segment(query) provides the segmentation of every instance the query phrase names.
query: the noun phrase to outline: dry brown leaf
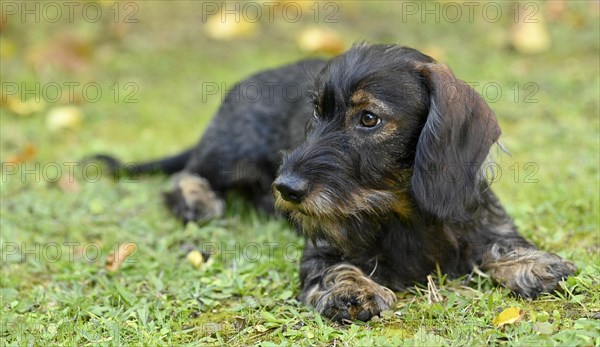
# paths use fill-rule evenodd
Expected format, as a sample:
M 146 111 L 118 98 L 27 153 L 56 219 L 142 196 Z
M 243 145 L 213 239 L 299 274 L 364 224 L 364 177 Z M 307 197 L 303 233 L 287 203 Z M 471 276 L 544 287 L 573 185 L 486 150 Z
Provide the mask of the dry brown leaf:
M 337 32 L 327 28 L 321 27 L 313 27 L 304 30 L 300 35 L 298 39 L 298 44 L 301 50 L 308 53 L 325 53 L 335 55 L 342 53 L 345 49 L 345 45 L 341 37 Z
M 37 151 L 36 147 L 32 144 L 30 143 L 25 145 L 25 146 L 20 153 L 11 156 L 6 159 L 7 164 L 8 163 L 22 163 L 30 161 L 34 159 Z
M 515 307 L 511 307 L 506 309 L 493 319 L 493 324 L 498 327 L 508 324 L 516 323 L 522 319 L 525 313 L 525 311 L 519 308 Z
M 46 123 L 48 130 L 55 131 L 59 131 L 67 129 L 71 130 L 75 130 L 81 127 L 82 119 L 82 113 L 79 107 L 70 105 L 72 106 L 62 106 L 56 107 L 50 110 L 46 117 Z
M 113 251 L 107 256 L 106 261 L 106 269 L 111 272 L 117 271 L 129 256 L 135 252 L 137 248 L 137 244 L 130 242 L 119 245 L 117 250 Z

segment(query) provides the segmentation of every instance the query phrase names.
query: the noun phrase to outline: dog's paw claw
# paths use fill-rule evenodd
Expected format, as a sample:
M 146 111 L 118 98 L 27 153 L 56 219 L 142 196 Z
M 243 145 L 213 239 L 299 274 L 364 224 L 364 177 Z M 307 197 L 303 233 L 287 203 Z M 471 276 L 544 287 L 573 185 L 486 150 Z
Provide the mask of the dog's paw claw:
M 571 262 L 561 258 L 552 254 L 550 254 L 555 259 L 548 259 L 548 262 L 537 265 L 533 267 L 531 274 L 526 281 L 521 280 L 518 286 L 513 291 L 515 294 L 524 298 L 535 298 L 539 296 L 543 293 L 549 293 L 558 288 L 560 281 L 564 280 L 576 272 L 576 266 Z
M 338 321 L 354 320 L 367 321 L 373 317 L 379 315 L 382 311 L 391 309 L 395 301 L 395 296 L 392 291 L 373 282 L 370 286 L 361 287 L 345 283 L 340 283 L 335 285 L 324 293 L 317 304 L 316 309 L 324 316 L 333 320 Z

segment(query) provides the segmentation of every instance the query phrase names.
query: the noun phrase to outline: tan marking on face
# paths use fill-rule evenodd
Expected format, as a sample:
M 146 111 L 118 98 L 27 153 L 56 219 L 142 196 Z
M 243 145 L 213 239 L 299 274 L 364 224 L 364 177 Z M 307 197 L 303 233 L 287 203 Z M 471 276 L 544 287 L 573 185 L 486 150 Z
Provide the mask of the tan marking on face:
M 379 99 L 376 98 L 371 94 L 361 89 L 357 91 L 351 96 L 350 101 L 350 107 L 347 113 L 353 114 L 363 109 L 367 109 L 372 108 L 373 112 L 379 111 L 380 113 L 391 114 L 392 111 L 388 105 Z
M 313 239 L 322 237 L 340 250 L 344 250 L 349 246 L 343 220 L 353 217 L 360 217 L 360 214 L 365 213 L 375 217 L 384 215 L 388 213 L 397 213 L 400 217 L 408 219 L 414 211 L 408 195 L 400 191 L 380 190 L 362 188 L 351 194 L 347 200 L 341 203 L 330 198 L 324 189 L 318 186 L 299 204 L 294 204 L 283 199 L 280 193 L 275 190 L 275 205 L 277 209 L 288 212 L 291 219 L 298 223 L 305 235 Z
M 373 215 L 381 215 L 392 211 L 404 217 L 410 216 L 413 211 L 411 200 L 409 196 L 403 191 L 383 190 L 361 188 L 351 193 L 348 199 L 342 204 L 338 201 L 334 201 L 322 186 L 315 186 L 308 196 L 299 204 L 292 203 L 284 200 L 278 191 L 274 189 L 275 205 L 279 210 L 290 212 L 295 211 L 304 215 L 314 217 L 329 218 L 333 220 L 366 212 Z
M 374 215 L 378 215 L 389 211 L 395 203 L 395 194 L 387 190 L 380 190 L 361 188 L 351 193 L 348 198 L 344 203 L 331 199 L 330 195 L 325 191 L 323 187 L 316 186 L 300 205 L 305 212 L 310 215 L 320 215 L 329 216 L 334 219 L 354 215 L 365 212 Z
M 403 169 L 397 171 L 395 177 L 384 180 L 385 185 L 391 187 L 398 187 L 394 193 L 395 199 L 391 209 L 393 211 L 402 218 L 409 219 L 414 213 L 414 208 L 410 192 L 409 183 L 412 176 L 412 169 Z
M 350 107 L 349 111 L 356 111 L 356 108 L 363 108 L 373 103 L 375 103 L 375 99 L 372 95 L 361 89 L 357 91 L 351 96 L 350 101 Z
M 366 109 L 381 118 L 384 123 L 382 127 L 377 132 L 377 138 L 384 139 L 393 136 L 398 130 L 400 125 L 391 117 L 393 112 L 387 104 L 381 100 L 376 98 L 371 94 L 361 89 L 355 92 L 350 99 L 350 106 L 346 113 L 346 124 L 353 126 L 356 121 L 356 115 Z
M 397 194 L 397 199 L 395 204 L 393 205 L 392 210 L 396 213 L 403 218 L 408 219 L 413 215 L 414 211 L 411 200 L 409 196 L 405 194 Z

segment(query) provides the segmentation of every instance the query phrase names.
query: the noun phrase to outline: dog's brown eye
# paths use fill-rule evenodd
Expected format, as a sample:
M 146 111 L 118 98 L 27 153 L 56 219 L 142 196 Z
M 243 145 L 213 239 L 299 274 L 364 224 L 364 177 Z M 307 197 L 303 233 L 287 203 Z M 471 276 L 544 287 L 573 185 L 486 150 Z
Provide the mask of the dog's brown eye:
M 360 124 L 364 127 L 370 128 L 380 124 L 381 120 L 380 118 L 373 114 L 369 112 L 364 112 L 361 117 Z

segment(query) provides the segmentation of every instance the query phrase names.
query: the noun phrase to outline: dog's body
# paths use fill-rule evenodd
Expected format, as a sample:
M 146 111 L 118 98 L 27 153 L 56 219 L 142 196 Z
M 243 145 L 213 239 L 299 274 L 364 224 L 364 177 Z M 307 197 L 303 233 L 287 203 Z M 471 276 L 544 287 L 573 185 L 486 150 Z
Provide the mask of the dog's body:
M 359 45 L 330 61 L 310 60 L 255 75 L 237 85 L 226 97 L 217 115 L 196 147 L 176 157 L 128 168 L 130 172 L 137 173 L 156 169 L 170 173 L 177 172 L 174 190 L 166 194 L 166 200 L 175 215 L 186 221 L 218 217 L 223 209 L 223 195 L 230 190 L 241 190 L 260 208 L 273 211 L 273 203 L 291 219 L 308 238 L 301 266 L 302 300 L 329 318 L 366 320 L 391 307 L 395 299 L 393 292 L 421 282 L 439 265 L 442 271 L 454 277 L 468 274 L 476 266 L 491 272 L 492 277 L 519 295 L 532 298 L 556 288 L 560 280 L 574 272 L 573 264 L 555 255 L 538 250 L 519 235 L 515 226 L 491 190 L 481 171 L 485 158 L 501 133 L 494 115 L 479 95 L 452 75 L 449 69 L 417 51 L 399 46 Z

